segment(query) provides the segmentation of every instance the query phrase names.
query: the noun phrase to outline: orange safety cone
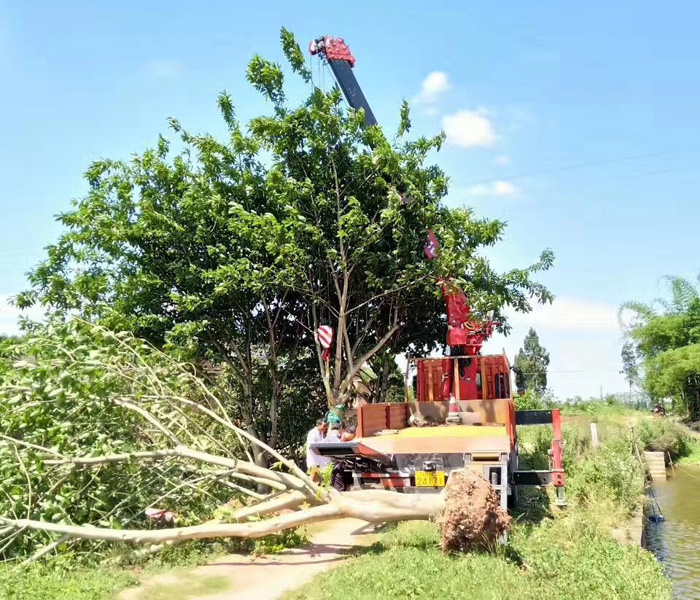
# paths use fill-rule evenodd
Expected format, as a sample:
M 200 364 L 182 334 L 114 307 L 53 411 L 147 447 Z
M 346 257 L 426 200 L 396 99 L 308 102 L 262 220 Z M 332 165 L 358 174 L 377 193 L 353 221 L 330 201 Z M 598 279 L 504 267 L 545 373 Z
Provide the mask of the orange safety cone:
M 460 407 L 458 402 L 452 393 L 449 400 L 449 410 L 448 415 L 446 421 L 449 424 L 461 424 Z

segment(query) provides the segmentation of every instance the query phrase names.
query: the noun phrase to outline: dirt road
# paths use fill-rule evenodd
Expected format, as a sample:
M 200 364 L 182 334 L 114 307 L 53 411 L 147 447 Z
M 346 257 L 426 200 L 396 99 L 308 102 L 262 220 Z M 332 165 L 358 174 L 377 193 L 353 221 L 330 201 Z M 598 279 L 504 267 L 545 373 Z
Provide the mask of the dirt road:
M 214 562 L 179 575 L 164 574 L 145 581 L 142 586 L 128 590 L 119 596 L 120 600 L 138 600 L 142 598 L 168 598 L 188 600 L 278 600 L 287 592 L 299 587 L 317 575 L 336 566 L 345 560 L 354 546 L 367 545 L 375 539 L 375 527 L 357 519 L 343 519 L 329 524 L 313 536 L 310 544 L 304 548 L 287 550 L 279 554 L 257 557 L 246 555 L 231 555 L 219 558 Z M 204 590 L 210 587 L 212 591 L 200 594 L 196 590 Z M 206 582 L 216 582 L 209 587 Z

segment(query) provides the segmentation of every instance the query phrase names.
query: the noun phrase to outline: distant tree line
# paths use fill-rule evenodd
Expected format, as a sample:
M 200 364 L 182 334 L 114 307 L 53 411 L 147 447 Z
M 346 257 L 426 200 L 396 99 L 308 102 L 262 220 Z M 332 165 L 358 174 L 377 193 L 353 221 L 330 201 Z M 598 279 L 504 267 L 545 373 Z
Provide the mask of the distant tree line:
M 700 290 L 697 284 L 680 277 L 666 277 L 670 293 L 670 299 L 658 299 L 652 303 L 628 302 L 621 307 L 620 315 L 628 340 L 622 350 L 623 372 L 630 385 L 641 384 L 653 400 L 670 400 L 675 410 L 693 420 L 700 418 Z M 631 320 L 624 318 L 631 312 Z

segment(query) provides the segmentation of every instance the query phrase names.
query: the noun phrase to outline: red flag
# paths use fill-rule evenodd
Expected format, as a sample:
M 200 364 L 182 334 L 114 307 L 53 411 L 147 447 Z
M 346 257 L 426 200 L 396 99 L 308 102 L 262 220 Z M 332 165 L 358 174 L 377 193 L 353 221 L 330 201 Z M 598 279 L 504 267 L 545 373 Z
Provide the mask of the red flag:
M 438 252 L 439 248 L 439 243 L 436 236 L 432 230 L 428 229 L 427 232 L 427 238 L 424 242 L 424 249 L 427 259 L 431 260 L 437 257 Z

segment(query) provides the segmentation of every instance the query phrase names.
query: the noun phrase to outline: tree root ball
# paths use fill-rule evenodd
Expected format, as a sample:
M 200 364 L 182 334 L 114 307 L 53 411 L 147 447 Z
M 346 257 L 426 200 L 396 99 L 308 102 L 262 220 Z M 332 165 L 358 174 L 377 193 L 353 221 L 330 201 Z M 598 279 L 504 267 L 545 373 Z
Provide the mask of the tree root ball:
M 471 470 L 461 470 L 452 473 L 444 491 L 445 505 L 437 519 L 441 532 L 441 546 L 443 551 L 448 553 L 463 552 L 478 549 L 494 549 L 501 535 L 508 530 L 511 518 L 500 505 L 499 496 L 485 479 Z

